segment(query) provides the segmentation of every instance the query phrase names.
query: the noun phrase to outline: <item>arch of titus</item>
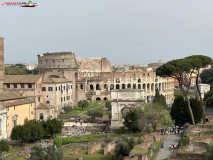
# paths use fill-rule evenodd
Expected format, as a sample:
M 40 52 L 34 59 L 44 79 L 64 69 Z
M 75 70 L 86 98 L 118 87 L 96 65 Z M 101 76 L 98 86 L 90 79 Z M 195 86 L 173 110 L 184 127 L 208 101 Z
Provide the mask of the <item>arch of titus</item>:
M 129 111 L 127 110 L 130 108 L 135 108 L 138 106 L 143 107 L 145 103 L 145 91 L 141 89 L 121 89 L 117 90 L 112 90 L 111 93 L 111 98 L 112 112 L 111 127 L 114 128 L 120 127 L 123 126 L 123 118 L 125 110 Z

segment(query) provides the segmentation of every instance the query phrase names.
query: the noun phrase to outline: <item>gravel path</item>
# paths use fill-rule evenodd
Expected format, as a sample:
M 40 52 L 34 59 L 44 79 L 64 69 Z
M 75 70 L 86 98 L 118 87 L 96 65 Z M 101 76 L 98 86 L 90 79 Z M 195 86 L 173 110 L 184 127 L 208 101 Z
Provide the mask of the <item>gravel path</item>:
M 156 159 L 157 160 L 161 160 L 167 158 L 168 158 L 173 154 L 171 153 L 175 150 L 170 150 L 169 147 L 169 145 L 176 144 L 177 147 L 179 141 L 181 137 L 180 135 L 169 134 L 164 142 L 164 148 L 161 148 Z

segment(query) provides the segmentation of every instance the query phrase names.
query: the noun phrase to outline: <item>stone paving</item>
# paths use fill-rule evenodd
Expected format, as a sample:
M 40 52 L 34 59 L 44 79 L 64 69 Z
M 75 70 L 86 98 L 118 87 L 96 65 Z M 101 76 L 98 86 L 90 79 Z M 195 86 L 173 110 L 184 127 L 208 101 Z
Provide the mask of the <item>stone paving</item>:
M 181 137 L 180 135 L 170 134 L 169 134 L 164 142 L 164 148 L 161 148 L 158 154 L 158 155 L 155 160 L 160 160 L 168 158 L 173 154 L 171 153 L 175 150 L 170 150 L 169 147 L 169 145 L 175 145 L 175 143 L 177 147 L 179 141 Z

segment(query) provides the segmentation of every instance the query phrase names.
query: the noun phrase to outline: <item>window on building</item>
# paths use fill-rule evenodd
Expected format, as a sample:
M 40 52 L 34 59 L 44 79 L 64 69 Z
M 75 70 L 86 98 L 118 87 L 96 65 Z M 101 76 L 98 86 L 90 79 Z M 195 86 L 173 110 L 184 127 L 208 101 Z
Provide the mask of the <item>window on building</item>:
M 61 102 L 63 102 L 63 97 L 61 97 Z
M 57 87 L 55 87 L 56 92 L 57 91 Z
M 15 111 L 15 107 L 14 105 L 14 109 Z
M 53 87 L 48 87 L 48 91 L 53 91 Z
M 7 88 L 10 88 L 10 84 L 7 84 Z
M 21 88 L 25 88 L 24 84 L 21 84 Z
M 60 88 L 59 86 L 59 90 L 60 92 Z
M 66 100 L 64 96 L 64 102 Z
M 33 111 L 31 111 L 32 116 L 33 115 Z
M 44 114 L 43 113 L 39 113 L 39 120 L 44 120 Z
M 13 120 L 13 127 L 16 127 L 17 125 L 17 120 Z
M 116 78 L 116 83 L 120 83 L 120 79 L 118 78 Z
M 38 102 L 40 102 L 40 97 L 38 97 Z
M 49 104 L 50 102 L 51 101 L 46 101 L 46 104 Z
M 64 89 L 65 91 L 65 87 L 64 85 Z
M 84 89 L 83 84 L 81 84 L 80 87 L 82 89 Z
M 32 88 L 32 84 L 28 84 L 28 88 Z
M 42 91 L 46 91 L 46 87 L 42 87 Z
M 13 87 L 16 88 L 17 88 L 17 84 L 13 84 Z

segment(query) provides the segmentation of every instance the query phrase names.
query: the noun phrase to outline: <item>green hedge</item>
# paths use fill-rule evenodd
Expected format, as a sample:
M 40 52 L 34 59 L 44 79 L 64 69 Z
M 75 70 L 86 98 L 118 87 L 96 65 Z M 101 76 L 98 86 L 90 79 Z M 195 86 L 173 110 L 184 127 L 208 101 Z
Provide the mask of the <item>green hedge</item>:
M 68 144 L 71 143 L 78 143 L 87 142 L 90 140 L 88 139 L 78 139 L 66 138 L 62 138 L 62 145 Z
M 62 146 L 62 138 L 60 137 L 56 137 L 55 139 L 54 137 L 53 143 L 54 141 L 54 145 L 58 146 L 56 147 L 58 148 Z
M 58 148 L 62 146 L 63 145 L 71 143 L 76 143 L 89 142 L 89 139 L 80 139 L 66 138 L 65 138 L 58 137 L 54 138 L 54 143 Z

